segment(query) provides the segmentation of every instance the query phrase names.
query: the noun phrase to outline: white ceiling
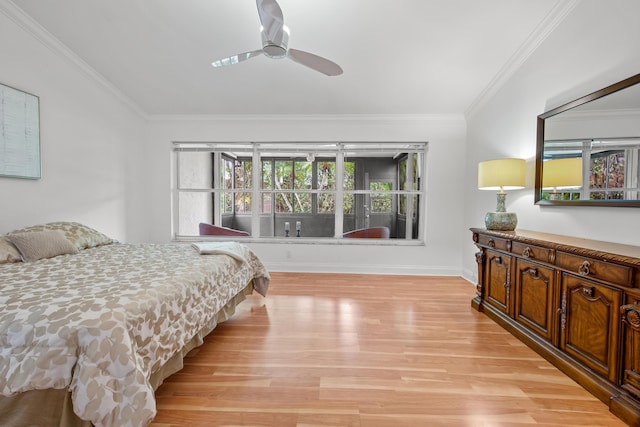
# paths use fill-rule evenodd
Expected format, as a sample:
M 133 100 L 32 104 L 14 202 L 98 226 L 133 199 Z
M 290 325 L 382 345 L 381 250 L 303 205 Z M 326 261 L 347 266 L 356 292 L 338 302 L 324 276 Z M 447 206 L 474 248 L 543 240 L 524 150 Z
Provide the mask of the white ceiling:
M 392 115 L 401 114 L 464 114 L 482 93 L 514 63 L 514 58 L 522 57 L 534 38 L 539 37 L 559 13 L 561 0 L 279 0 L 286 24 L 291 30 L 289 46 L 329 58 L 343 67 L 344 75 L 330 78 L 287 59 L 275 60 L 260 56 L 230 67 L 214 68 L 209 64 L 214 60 L 261 47 L 258 12 L 253 0 L 14 0 L 15 4 L 149 115 L 336 114 Z

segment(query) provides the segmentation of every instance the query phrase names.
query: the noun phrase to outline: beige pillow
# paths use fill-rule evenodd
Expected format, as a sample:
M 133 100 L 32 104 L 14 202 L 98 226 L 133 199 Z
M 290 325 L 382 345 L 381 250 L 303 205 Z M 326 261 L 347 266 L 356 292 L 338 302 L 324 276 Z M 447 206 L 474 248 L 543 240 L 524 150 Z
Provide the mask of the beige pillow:
M 50 230 L 59 230 L 63 231 L 68 240 L 79 250 L 86 249 L 108 244 L 115 243 L 116 241 L 92 228 L 76 222 L 59 221 L 35 225 L 16 230 L 10 234 L 17 233 Z
M 18 262 L 22 261 L 21 255 L 16 247 L 8 240 L 6 236 L 0 236 L 0 264 Z
M 35 231 L 20 233 L 12 233 L 6 236 L 16 247 L 22 256 L 23 261 L 35 261 L 41 259 L 54 257 L 59 255 L 70 254 L 77 254 L 79 251 L 66 237 L 64 233 L 60 230 L 46 230 L 42 231 Z

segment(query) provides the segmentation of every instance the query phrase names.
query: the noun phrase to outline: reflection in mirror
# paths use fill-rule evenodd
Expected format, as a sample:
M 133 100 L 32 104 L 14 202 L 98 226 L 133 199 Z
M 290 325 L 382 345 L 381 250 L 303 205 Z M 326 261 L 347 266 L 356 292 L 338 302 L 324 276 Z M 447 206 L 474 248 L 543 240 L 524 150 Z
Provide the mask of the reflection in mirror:
M 566 158 L 556 158 L 547 160 L 543 164 L 543 180 L 542 184 L 543 192 L 543 198 L 547 200 L 575 200 L 579 197 L 580 193 L 574 190 L 582 188 L 583 176 L 583 170 L 582 157 L 568 157 Z
M 640 79 L 640 74 L 632 77 L 540 115 L 538 119 L 538 155 L 536 161 L 536 204 L 554 204 L 608 206 L 640 206 Z M 547 176 L 555 173 L 562 169 L 564 182 L 557 182 L 557 177 Z M 569 160 L 573 163 L 565 163 L 559 168 L 560 160 Z M 571 168 L 580 172 L 569 173 Z
M 639 176 L 638 162 L 639 158 L 640 138 L 621 139 L 577 140 L 546 141 L 544 146 L 542 200 L 593 200 L 639 200 L 638 180 Z M 562 171 L 565 181 L 560 180 L 556 185 L 548 185 L 552 168 L 550 163 L 557 160 L 576 160 L 579 165 L 578 179 L 573 179 L 576 175 L 570 173 L 575 164 L 565 163 L 561 170 L 554 172 L 554 176 Z M 563 190 L 550 192 L 550 188 Z

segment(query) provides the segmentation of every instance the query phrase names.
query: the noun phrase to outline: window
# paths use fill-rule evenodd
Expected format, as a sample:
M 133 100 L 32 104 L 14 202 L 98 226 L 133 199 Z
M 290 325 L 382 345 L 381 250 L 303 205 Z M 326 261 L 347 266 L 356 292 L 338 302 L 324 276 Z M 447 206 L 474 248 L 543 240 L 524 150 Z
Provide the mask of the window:
M 222 212 L 226 214 L 243 213 L 251 213 L 252 164 L 251 160 L 236 160 L 223 156 L 222 166 L 223 182 L 223 188 L 228 191 L 221 194 Z
M 173 199 L 174 234 L 176 238 L 198 236 L 198 223 L 203 222 L 247 231 L 255 238 L 281 238 L 287 236 L 286 227 L 295 235 L 299 224 L 301 237 L 318 238 L 336 238 L 346 232 L 361 228 L 384 226 L 389 228 L 392 239 L 419 240 L 424 208 L 424 190 L 421 186 L 421 172 L 424 168 L 426 143 L 188 143 L 178 142 L 173 145 L 176 161 L 176 181 Z
M 393 195 L 390 193 L 393 188 L 392 182 L 384 182 L 377 181 L 373 182 L 370 182 L 371 198 L 371 213 L 388 213 L 392 212 L 392 207 Z
M 336 164 L 335 159 L 318 159 L 313 161 L 268 159 L 261 159 L 262 167 L 262 196 L 263 202 L 262 213 L 298 213 L 335 214 L 336 172 Z M 344 162 L 345 170 L 344 189 L 354 189 L 353 162 Z
M 317 187 L 319 191 L 317 198 L 317 214 L 335 214 L 335 193 L 329 191 L 336 191 L 336 165 L 335 161 L 322 160 L 317 162 L 316 163 L 316 175 Z M 354 179 L 352 175 L 350 179 Z
M 310 213 L 312 205 L 311 194 L 307 191 L 303 191 L 312 189 L 312 170 L 313 166 L 312 162 L 292 160 L 276 160 L 275 163 L 275 200 L 276 212 L 303 213 Z

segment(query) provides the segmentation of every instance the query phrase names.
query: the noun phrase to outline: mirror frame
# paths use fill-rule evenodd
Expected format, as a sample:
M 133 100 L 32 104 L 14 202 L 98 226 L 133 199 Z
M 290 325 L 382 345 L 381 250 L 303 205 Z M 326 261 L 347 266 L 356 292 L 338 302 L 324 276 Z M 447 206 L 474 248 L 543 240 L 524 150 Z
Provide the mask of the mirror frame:
M 542 114 L 537 117 L 537 128 L 535 173 L 534 190 L 534 201 L 536 205 L 590 206 L 629 207 L 640 207 L 640 200 L 594 201 L 581 201 L 547 200 L 541 199 L 542 193 L 542 169 L 544 142 L 545 120 L 556 115 L 613 93 L 640 83 L 640 73 L 628 78 L 560 106 L 550 110 Z

